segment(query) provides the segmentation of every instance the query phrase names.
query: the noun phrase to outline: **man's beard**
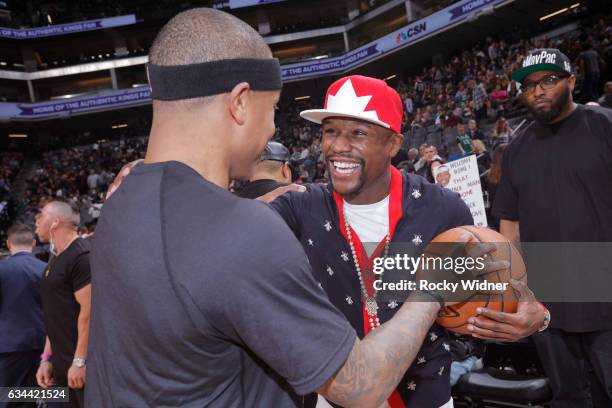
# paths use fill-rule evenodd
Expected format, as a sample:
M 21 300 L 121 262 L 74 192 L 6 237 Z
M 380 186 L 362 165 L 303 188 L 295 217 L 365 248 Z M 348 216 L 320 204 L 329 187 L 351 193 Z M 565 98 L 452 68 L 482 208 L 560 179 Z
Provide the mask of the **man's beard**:
M 536 110 L 532 105 L 527 104 L 528 109 L 534 117 L 535 120 L 539 122 L 544 124 L 548 124 L 555 120 L 562 112 L 566 106 L 570 97 L 570 90 L 567 86 L 564 91 L 557 100 L 551 103 L 551 107 L 549 111 L 540 111 Z

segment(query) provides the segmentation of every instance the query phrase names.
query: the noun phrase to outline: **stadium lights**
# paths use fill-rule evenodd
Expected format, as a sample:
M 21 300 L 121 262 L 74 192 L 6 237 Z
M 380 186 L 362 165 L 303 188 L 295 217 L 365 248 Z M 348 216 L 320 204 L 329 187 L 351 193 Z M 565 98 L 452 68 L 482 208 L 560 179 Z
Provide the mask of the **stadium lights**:
M 542 21 L 552 17 L 556 16 L 565 12 L 569 10 L 570 9 L 566 7 L 566 8 L 561 9 L 547 15 L 543 16 L 539 18 L 539 21 Z
M 123 128 L 128 127 L 128 124 L 124 124 L 126 123 L 122 124 L 113 125 L 112 128 L 113 129 Z
M 579 6 L 580 6 L 581 3 L 576 3 L 572 5 L 571 4 L 570 9 L 573 9 Z
M 294 100 L 297 101 L 302 100 L 309 99 L 312 97 L 310 96 L 302 96 L 298 97 L 295 97 Z
M 0 65 L 2 66 L 6 66 L 8 64 L 4 61 L 0 61 Z
M 326 58 L 328 57 L 327 53 L 326 55 L 320 55 L 312 58 L 312 60 L 317 60 L 321 59 Z
M 392 75 L 391 75 L 385 78 L 385 82 L 386 81 L 390 80 L 396 77 L 398 75 L 394 74 Z
M 9 138 L 26 138 L 29 136 L 26 134 L 8 134 Z

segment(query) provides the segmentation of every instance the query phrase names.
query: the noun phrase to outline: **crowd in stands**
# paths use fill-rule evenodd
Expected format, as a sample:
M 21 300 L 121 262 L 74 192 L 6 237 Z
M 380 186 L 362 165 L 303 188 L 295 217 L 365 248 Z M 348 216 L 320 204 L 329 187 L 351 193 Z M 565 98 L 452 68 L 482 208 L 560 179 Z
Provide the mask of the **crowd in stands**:
M 13 182 L 19 171 L 21 163 L 23 162 L 23 153 L 13 152 L 15 153 L 4 153 L 0 155 L 0 193 L 10 191 L 12 182 Z
M 32 178 L 28 180 L 23 201 L 26 207 L 22 221 L 26 223 L 33 223 L 35 213 L 54 197 L 60 197 L 73 201 L 79 205 L 84 226 L 90 227 L 95 223 L 104 200 L 104 196 L 109 184 L 123 164 L 144 157 L 146 146 L 146 137 L 141 137 L 78 147 L 66 148 L 45 153 Z
M 447 64 L 426 67 L 415 73 L 408 73 L 389 82 L 401 96 L 405 112 L 402 131 L 405 137 L 404 145 L 394 164 L 406 171 L 415 172 L 433 181 L 432 167 L 466 154 L 476 154 L 486 190 L 487 186 L 485 178 L 492 172 L 494 181 L 499 175 L 489 170 L 492 161 L 495 167 L 498 146 L 504 146 L 511 140 L 525 113 L 518 100 L 519 88 L 510 78 L 510 74 L 517 66 L 528 49 L 550 47 L 559 48 L 571 58 L 577 78 L 576 99 L 582 102 L 597 101 L 608 107 L 612 101 L 612 83 L 603 84 L 612 52 L 612 26 L 610 15 L 580 29 L 552 39 L 533 39 L 510 42 L 488 38 L 481 44 L 456 54 Z M 35 211 L 50 198 L 59 196 L 79 202 L 84 209 L 83 218 L 92 224 L 103 201 L 103 193 L 121 165 L 144 155 L 147 139 L 136 136 L 146 134 L 147 123 L 129 127 L 131 134 L 124 140 L 78 147 L 71 147 L 44 153 L 40 166 L 28 183 L 23 199 L 26 209 L 24 219 L 32 221 Z M 299 115 L 299 111 L 323 105 L 323 95 L 314 95 L 309 99 L 283 103 L 276 115 L 277 131 L 275 138 L 289 148 L 295 182 L 321 182 L 326 180 L 326 170 L 321 149 L 321 134 L 319 126 L 304 120 Z M 18 166 L 19 158 L 7 156 L 2 159 L 0 174 L 0 187 L 9 186 Z M 599 75 L 597 84 L 592 86 L 594 61 L 598 62 Z M 489 199 L 495 194 L 488 191 Z M 77 142 L 86 143 L 81 138 Z
M 451 137 L 446 139 L 441 135 L 433 140 L 440 156 L 447 160 L 459 152 L 455 136 L 469 135 L 471 141 L 478 140 L 475 147 L 469 147 L 463 153 L 494 151 L 495 147 L 511 140 L 514 131 L 508 118 L 525 116 L 526 112 L 519 102 L 519 85 L 510 78 L 512 71 L 518 67 L 527 50 L 535 48 L 558 48 L 571 59 L 578 81 L 575 97 L 580 102 L 596 101 L 601 98 L 601 102 L 612 100 L 612 83 L 606 87 L 605 95 L 601 95 L 603 78 L 599 74 L 597 83 L 592 86 L 594 61 L 599 61 L 600 71 L 604 72 L 607 60 L 612 64 L 612 32 L 611 15 L 555 38 L 522 40 L 511 42 L 489 38 L 472 49 L 463 50 L 444 65 L 425 67 L 418 73 L 405 75 L 391 82 L 402 98 L 405 112 L 402 128 L 405 139 L 404 154 L 411 148 L 417 148 L 426 142 L 427 136 L 420 140 L 415 135 L 423 128 L 428 134 L 453 130 Z M 299 118 L 299 111 L 323 105 L 323 98 L 319 96 L 282 105 L 277 115 L 279 130 L 276 139 L 286 145 L 293 154 L 300 181 L 315 181 L 324 178 L 320 145 L 321 134 L 318 126 Z

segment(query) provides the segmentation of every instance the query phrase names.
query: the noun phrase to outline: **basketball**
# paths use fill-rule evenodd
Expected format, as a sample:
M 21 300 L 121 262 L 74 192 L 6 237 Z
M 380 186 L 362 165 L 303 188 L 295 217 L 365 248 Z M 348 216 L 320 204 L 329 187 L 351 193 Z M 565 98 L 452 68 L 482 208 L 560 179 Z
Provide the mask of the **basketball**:
M 474 242 L 480 242 L 495 243 L 497 249 L 490 254 L 492 260 L 497 261 L 506 260 L 510 262 L 510 268 L 503 270 L 495 271 L 485 275 L 487 281 L 497 283 L 509 283 L 511 278 L 527 283 L 526 267 L 520 253 L 508 239 L 499 233 L 488 228 L 471 226 L 463 226 L 448 230 L 440 234 L 431 241 L 437 243 L 458 242 L 460 236 L 467 231 L 472 235 Z M 506 291 L 500 294 L 476 293 L 469 299 L 460 303 L 442 308 L 439 312 L 436 322 L 442 326 L 452 331 L 463 334 L 471 334 L 467 329 L 469 317 L 475 316 L 477 307 L 485 307 L 498 311 L 510 313 L 516 312 L 518 304 L 518 293 L 509 284 Z

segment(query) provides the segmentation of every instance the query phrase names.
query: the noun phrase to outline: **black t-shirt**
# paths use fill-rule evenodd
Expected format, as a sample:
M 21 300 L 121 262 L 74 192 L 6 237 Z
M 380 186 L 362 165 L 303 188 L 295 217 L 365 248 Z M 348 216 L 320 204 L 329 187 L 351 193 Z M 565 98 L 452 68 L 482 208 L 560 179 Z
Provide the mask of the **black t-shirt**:
M 255 199 L 272 191 L 278 188 L 287 185 L 276 181 L 271 179 L 262 179 L 249 182 L 240 190 L 236 192 L 236 195 L 243 198 Z
M 504 153 L 502 164 L 502 177 L 496 193 L 493 214 L 503 220 L 519 221 L 521 242 L 612 242 L 612 111 L 592 106 L 577 105 L 576 110 L 567 118 L 558 124 L 546 125 L 535 122 L 529 125 L 519 137 L 512 141 Z M 555 304 L 551 309 L 553 316 L 551 326 L 573 331 L 612 329 L 612 304 Z
M 344 364 L 354 344 L 356 333 L 340 312 L 332 306 L 325 294 L 312 277 L 310 265 L 301 246 L 281 219 L 265 203 L 239 198 L 204 179 L 189 167 L 177 161 L 137 165 L 105 205 L 93 238 L 92 259 L 92 313 L 86 395 L 86 405 L 93 406 L 141 407 L 293 407 L 302 405 L 303 395 L 317 390 Z
M 65 377 L 74 357 L 78 336 L 78 318 L 80 311 L 80 306 L 75 297 L 74 293 L 86 286 L 91 280 L 89 259 L 90 251 L 90 243 L 87 239 L 77 238 L 59 255 L 51 258 L 43 274 L 41 282 L 41 294 L 45 327 L 47 335 L 51 343 L 52 353 L 52 361 L 56 374 L 60 378 Z

